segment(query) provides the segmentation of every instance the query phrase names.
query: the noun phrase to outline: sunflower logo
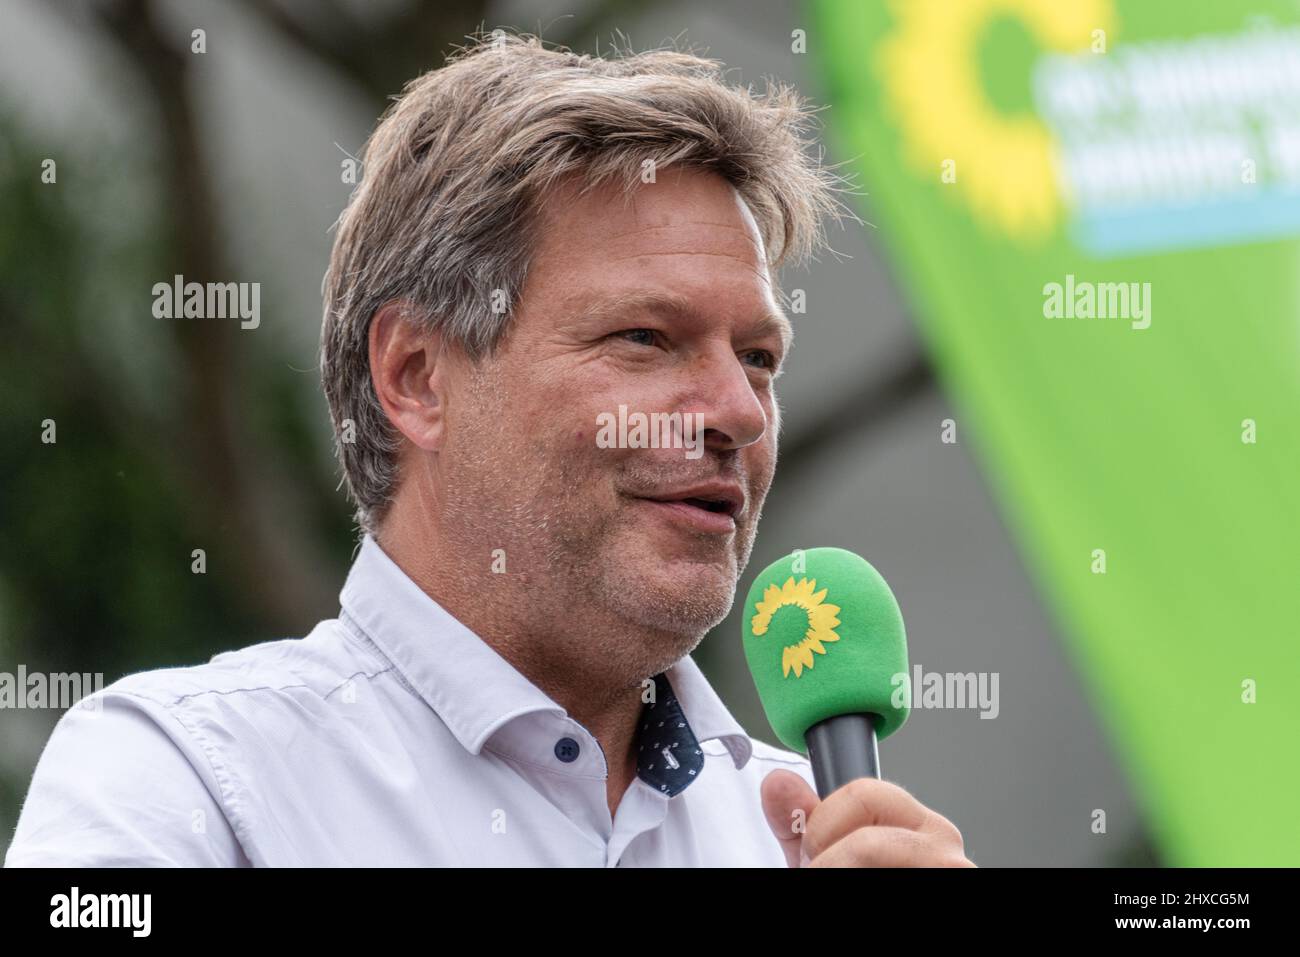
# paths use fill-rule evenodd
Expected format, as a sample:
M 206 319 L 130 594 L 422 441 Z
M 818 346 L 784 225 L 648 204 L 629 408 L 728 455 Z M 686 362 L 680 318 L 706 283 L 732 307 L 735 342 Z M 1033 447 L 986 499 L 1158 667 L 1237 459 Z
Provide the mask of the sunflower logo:
M 767 633 L 774 614 L 781 608 L 796 607 L 804 611 L 807 617 L 807 629 L 801 641 L 784 647 L 782 658 L 783 677 L 788 677 L 792 669 L 797 679 L 805 667 L 811 669 L 814 664 L 813 654 L 827 654 L 823 643 L 839 641 L 839 636 L 832 630 L 841 623 L 837 616 L 841 607 L 823 602 L 828 590 L 816 591 L 816 580 L 801 578 L 797 584 L 791 576 L 781 588 L 772 583 L 765 590 L 762 599 L 756 603 L 756 613 L 751 622 L 752 635 L 761 636 Z
M 1020 239 L 1035 239 L 1050 231 L 1060 214 L 1061 200 L 1055 176 L 1056 141 L 1044 123 L 1033 113 L 1006 114 L 995 107 L 983 88 L 978 59 L 979 44 L 988 27 L 1000 17 L 1019 21 L 1041 48 L 1065 53 L 1087 47 L 1094 29 L 1113 30 L 1114 12 L 1110 0 L 967 0 L 961 4 L 945 0 L 895 0 L 896 29 L 882 42 L 877 63 L 885 96 L 903 132 L 913 162 L 919 169 L 936 172 L 947 158 L 956 161 L 956 185 L 979 218 Z

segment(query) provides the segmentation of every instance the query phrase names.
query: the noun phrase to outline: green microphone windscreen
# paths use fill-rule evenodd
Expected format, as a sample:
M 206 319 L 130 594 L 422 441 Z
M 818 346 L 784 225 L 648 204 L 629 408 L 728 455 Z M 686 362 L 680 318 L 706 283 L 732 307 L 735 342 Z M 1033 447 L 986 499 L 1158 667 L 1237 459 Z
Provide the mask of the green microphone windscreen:
M 751 585 L 742 614 L 742 632 L 746 657 L 769 722 L 780 740 L 790 749 L 806 755 L 805 731 L 820 721 L 838 714 L 875 713 L 878 740 L 887 737 L 903 725 L 909 711 L 908 666 L 904 626 L 899 606 L 889 586 L 872 565 L 854 553 L 840 548 L 825 547 L 796 551 L 765 568 Z

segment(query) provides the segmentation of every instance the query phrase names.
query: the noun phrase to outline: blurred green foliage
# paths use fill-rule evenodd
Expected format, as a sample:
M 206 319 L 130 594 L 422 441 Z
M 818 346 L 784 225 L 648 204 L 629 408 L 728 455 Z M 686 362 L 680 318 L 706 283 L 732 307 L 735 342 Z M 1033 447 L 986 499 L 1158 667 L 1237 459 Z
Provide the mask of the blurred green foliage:
M 267 613 L 242 585 L 244 554 L 222 548 L 221 487 L 200 488 L 218 507 L 196 509 L 194 484 L 179 480 L 185 450 L 171 440 L 186 429 L 176 418 L 186 407 L 172 392 L 189 384 L 174 374 L 137 390 L 106 377 L 101 350 L 109 350 L 109 336 L 152 338 L 164 333 L 145 305 L 125 332 L 102 322 L 105 303 L 137 301 L 161 277 L 171 275 L 170 251 L 151 221 L 117 222 L 118 236 L 102 237 L 74 200 L 78 191 L 63 187 L 73 164 L 63 159 L 54 185 L 40 181 L 43 158 L 77 156 L 74 149 L 35 148 L 7 109 L 0 109 L 0 328 L 6 332 L 0 371 L 0 671 L 103 672 L 106 683 L 135 670 L 201 662 L 230 647 L 281 636 L 269 630 Z M 298 464 L 322 460 L 322 408 L 303 402 L 303 376 L 268 354 L 244 362 L 239 390 L 248 413 L 241 422 Z M 351 538 L 347 507 L 325 470 L 298 469 L 293 473 L 293 491 L 305 501 L 323 554 L 332 557 L 341 582 Z M 0 774 L 0 833 L 10 833 L 28 780 Z M 88 266 L 106 247 L 115 251 L 111 271 L 88 271 L 113 285 L 87 288 Z M 207 574 L 192 573 L 192 549 L 207 546 Z M 302 609 L 303 630 L 330 609 Z M 47 420 L 54 423 L 56 442 L 41 442 Z

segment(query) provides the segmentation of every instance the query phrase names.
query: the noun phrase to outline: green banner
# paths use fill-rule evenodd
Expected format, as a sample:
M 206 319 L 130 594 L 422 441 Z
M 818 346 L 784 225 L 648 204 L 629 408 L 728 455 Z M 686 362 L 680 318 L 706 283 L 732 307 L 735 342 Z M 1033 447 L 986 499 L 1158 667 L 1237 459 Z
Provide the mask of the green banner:
M 972 446 L 1068 642 L 1166 861 L 1181 865 L 1299 865 L 1300 615 L 1300 127 L 1300 12 L 1292 2 L 1190 3 L 1185 0 L 910 0 L 894 3 L 820 0 L 807 48 L 821 57 L 830 83 L 829 138 L 853 164 L 865 192 L 858 211 L 876 226 L 919 316 L 924 338 L 957 409 L 958 439 Z M 1036 699 L 1031 689 L 1004 688 L 1004 712 Z

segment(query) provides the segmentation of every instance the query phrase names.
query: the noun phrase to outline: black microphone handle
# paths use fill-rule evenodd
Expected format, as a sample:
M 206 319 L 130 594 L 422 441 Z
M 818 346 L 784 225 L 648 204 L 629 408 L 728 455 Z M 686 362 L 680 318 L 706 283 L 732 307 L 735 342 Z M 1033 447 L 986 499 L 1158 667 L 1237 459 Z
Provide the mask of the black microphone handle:
M 874 715 L 861 713 L 832 716 L 810 727 L 806 732 L 805 737 L 818 795 L 823 799 L 849 781 L 862 777 L 879 778 L 880 774 Z

